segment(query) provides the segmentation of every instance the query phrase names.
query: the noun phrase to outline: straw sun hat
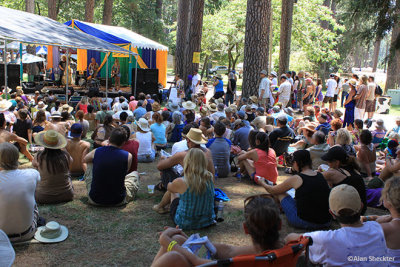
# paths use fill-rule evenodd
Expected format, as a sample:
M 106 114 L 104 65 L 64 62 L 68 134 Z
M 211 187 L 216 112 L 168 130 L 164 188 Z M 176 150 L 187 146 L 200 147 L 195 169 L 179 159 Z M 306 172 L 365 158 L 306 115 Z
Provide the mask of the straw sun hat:
M 1 100 L 0 103 L 0 111 L 5 111 L 9 109 L 12 105 L 12 103 L 10 101 L 6 100 Z
M 54 221 L 50 221 L 44 226 L 38 228 L 35 234 L 34 238 L 40 242 L 45 243 L 55 243 L 64 241 L 68 236 L 68 229 L 64 226 Z
M 196 108 L 196 104 L 191 101 L 187 101 L 182 103 L 183 108 L 187 109 L 188 110 L 194 110 Z
M 39 101 L 37 107 L 36 105 L 36 109 L 41 110 L 45 109 L 49 106 L 48 105 L 44 105 L 46 104 L 42 101 Z
M 72 112 L 74 108 L 68 105 L 69 104 L 65 104 L 61 106 L 58 111 L 60 112 L 60 113 L 64 111 L 68 111 L 68 113 L 71 113 Z
M 140 129 L 145 132 L 151 131 L 150 130 L 148 121 L 144 118 L 140 118 L 137 124 Z
M 186 133 L 186 138 L 190 140 L 192 142 L 199 145 L 200 144 L 205 144 L 208 142 L 207 138 L 203 135 L 201 130 L 196 128 L 191 128 L 187 135 Z
M 49 131 L 43 131 L 37 134 L 34 139 L 36 144 L 37 144 L 46 148 L 51 149 L 60 149 L 64 148 L 67 144 L 67 140 L 66 139 L 63 135 L 56 131 L 52 130 L 47 130 Z
M 311 131 L 311 132 L 315 132 L 316 130 L 316 126 L 312 123 L 306 123 L 304 127 L 301 127 L 301 129 L 305 129 Z
M 155 112 L 159 112 L 157 111 L 161 110 L 161 106 L 158 102 L 154 102 L 151 106 L 152 106 L 152 111 Z

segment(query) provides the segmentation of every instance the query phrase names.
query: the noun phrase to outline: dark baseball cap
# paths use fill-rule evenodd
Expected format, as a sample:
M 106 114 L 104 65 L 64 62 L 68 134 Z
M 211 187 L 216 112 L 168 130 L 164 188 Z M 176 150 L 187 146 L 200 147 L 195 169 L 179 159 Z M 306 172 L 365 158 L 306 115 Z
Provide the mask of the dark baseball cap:
M 348 157 L 347 153 L 346 152 L 342 147 L 337 145 L 338 146 L 334 146 L 328 150 L 328 152 L 324 154 L 321 158 L 323 160 L 329 162 L 335 160 L 337 160 L 341 162 L 346 162 Z
M 83 130 L 82 125 L 80 123 L 76 123 L 71 126 L 69 136 L 74 138 L 78 138 L 81 137 Z

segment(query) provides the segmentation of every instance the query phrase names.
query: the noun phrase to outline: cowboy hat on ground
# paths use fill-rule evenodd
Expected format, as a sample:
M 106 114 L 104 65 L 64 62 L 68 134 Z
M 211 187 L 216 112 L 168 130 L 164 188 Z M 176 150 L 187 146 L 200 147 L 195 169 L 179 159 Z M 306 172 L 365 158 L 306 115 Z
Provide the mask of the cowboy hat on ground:
M 50 149 L 60 149 L 64 148 L 67 144 L 67 140 L 66 140 L 65 136 L 64 136 L 58 132 L 53 130 L 49 130 L 47 131 L 43 131 L 39 133 L 34 137 L 35 143 L 43 147 Z
M 45 243 L 56 243 L 64 241 L 68 236 L 68 229 L 64 226 L 54 221 L 50 221 L 44 226 L 38 228 L 35 234 L 34 238 L 40 242 Z
M 192 142 L 199 145 L 200 144 L 206 144 L 208 141 L 208 139 L 203 135 L 201 130 L 196 128 L 191 128 L 186 137 L 188 139 Z

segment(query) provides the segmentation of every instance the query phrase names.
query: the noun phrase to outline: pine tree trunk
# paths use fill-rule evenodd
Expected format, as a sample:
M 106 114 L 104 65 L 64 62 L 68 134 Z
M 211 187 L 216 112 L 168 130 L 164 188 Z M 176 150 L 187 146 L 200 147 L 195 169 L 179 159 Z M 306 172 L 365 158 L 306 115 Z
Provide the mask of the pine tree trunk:
M 163 4 L 163 0 L 156 0 L 156 8 L 155 10 L 156 16 L 158 19 L 162 19 L 162 12 Z
M 88 22 L 94 22 L 94 12 L 95 0 L 86 0 L 85 9 L 85 21 Z
M 371 71 L 376 72 L 378 63 L 379 61 L 379 56 L 381 44 L 381 38 L 377 38 L 377 41 L 376 39 L 374 47 L 373 62 L 373 70 Z
M 186 83 L 188 74 L 193 74 L 194 70 L 198 70 L 199 64 L 197 63 L 193 63 L 193 52 L 201 52 L 201 43 L 203 22 L 204 4 L 204 0 L 190 0 L 190 11 L 188 31 L 186 38 L 185 51 L 185 67 L 183 70 L 184 76 L 184 80 Z
M 206 70 L 208 69 L 207 64 L 208 66 L 209 55 L 206 55 L 204 62 L 202 71 L 201 73 L 201 77 L 203 78 L 205 73 L 207 74 Z
M 35 11 L 35 1 L 33 0 L 26 0 L 26 7 L 25 11 L 30 13 L 34 13 Z
M 399 76 L 400 68 L 400 49 L 395 49 L 395 42 L 399 42 L 400 36 L 400 0 L 396 0 L 395 14 L 397 14 L 396 18 L 394 22 L 392 30 L 391 45 L 387 71 L 386 90 L 391 89 L 396 89 L 400 87 L 400 74 Z
M 183 79 L 183 73 L 185 62 L 186 55 L 185 54 L 185 49 L 186 39 L 188 31 L 189 19 L 190 5 L 190 1 L 186 0 L 179 0 L 178 7 L 177 33 L 176 40 L 176 47 L 175 56 L 176 58 L 175 73 L 180 75 Z
M 112 14 L 113 4 L 113 0 L 104 0 L 103 15 L 103 20 L 102 24 L 109 25 L 113 24 L 112 23 Z
M 280 42 L 280 46 L 279 69 L 279 74 L 282 74 L 289 70 L 290 54 L 291 38 L 292 28 L 293 14 L 294 0 L 282 0 L 282 10 L 281 21 Z
M 247 4 L 246 25 L 244 55 L 243 80 L 242 95 L 246 97 L 253 95 L 258 95 L 258 90 L 260 79 L 260 70 L 267 70 L 268 66 L 269 44 L 269 30 L 270 20 L 272 16 L 271 0 L 248 0 Z
M 325 29 L 328 29 L 328 21 L 324 20 L 322 20 L 321 23 L 321 27 Z M 331 8 L 331 0 L 324 0 L 323 5 L 329 8 Z
M 57 20 L 58 10 L 58 0 L 48 0 L 48 17 L 54 20 Z

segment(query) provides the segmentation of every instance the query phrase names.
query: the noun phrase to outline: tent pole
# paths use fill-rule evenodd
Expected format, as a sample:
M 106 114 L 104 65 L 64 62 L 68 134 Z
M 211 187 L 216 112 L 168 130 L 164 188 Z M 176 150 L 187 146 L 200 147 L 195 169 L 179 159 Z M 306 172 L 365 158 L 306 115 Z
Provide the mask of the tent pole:
M 150 49 L 150 69 L 152 69 L 152 49 Z
M 22 55 L 23 49 L 22 42 L 20 42 L 19 52 L 20 56 L 20 86 L 22 86 L 23 78 L 23 68 Z
M 69 80 L 68 82 L 69 70 L 69 51 L 67 47 L 67 51 L 66 55 L 67 53 L 66 66 L 66 104 L 68 104 L 68 86 Z
M 106 98 L 108 98 L 108 75 L 109 77 L 108 73 L 109 69 L 108 71 L 108 65 L 109 53 L 107 54 L 106 67 L 106 89 L 105 87 L 106 93 Z
M 134 90 L 134 94 L 135 98 L 137 97 L 136 93 L 137 87 L 137 75 L 138 59 L 138 55 L 136 56 L 136 60 L 135 75 L 135 81 Z
M 4 70 L 5 80 L 4 78 L 5 84 L 5 90 L 6 98 L 4 99 L 8 99 L 8 88 L 7 65 L 7 41 L 8 40 L 4 39 L 4 47 L 3 54 L 4 66 Z

